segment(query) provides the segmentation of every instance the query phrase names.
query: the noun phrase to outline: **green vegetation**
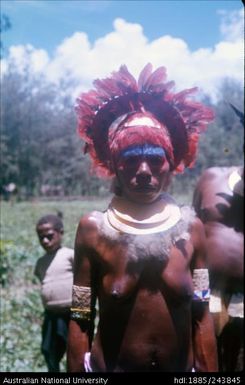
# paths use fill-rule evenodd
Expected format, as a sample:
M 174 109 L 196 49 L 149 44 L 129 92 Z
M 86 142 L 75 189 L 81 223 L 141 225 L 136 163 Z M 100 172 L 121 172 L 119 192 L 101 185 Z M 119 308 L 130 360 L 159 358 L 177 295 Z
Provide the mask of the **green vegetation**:
M 77 119 L 74 109 L 75 102 L 64 91 L 68 87 L 65 80 L 59 84 L 48 83 L 40 76 L 34 76 L 27 67 L 21 75 L 13 64 L 3 76 L 2 83 L 1 113 L 0 118 L 1 126 L 0 149 L 1 157 L 0 172 L 1 176 L 0 193 L 3 197 L 7 198 L 6 186 L 13 182 L 17 187 L 17 199 L 22 200 L 40 196 L 104 196 L 108 190 L 108 183 L 97 178 L 89 172 L 91 167 L 89 157 L 83 154 L 84 143 L 79 138 L 76 128 L 77 124 Z M 240 165 L 243 159 L 243 129 L 238 117 L 228 103 L 232 103 L 239 110 L 243 111 L 243 85 L 227 77 L 220 86 L 219 90 L 220 94 L 216 103 L 211 102 L 208 96 L 203 97 L 205 104 L 213 107 L 216 116 L 214 122 L 210 124 L 206 133 L 201 138 L 200 149 L 195 169 L 181 177 L 181 182 L 175 186 L 179 192 L 183 192 L 183 183 L 185 179 L 187 187 L 198 176 L 203 169 L 212 166 L 221 166 Z
M 44 252 L 39 243 L 35 231 L 35 225 L 40 216 L 49 213 L 55 213 L 59 211 L 63 212 L 65 229 L 64 244 L 73 248 L 76 229 L 80 216 L 94 209 L 101 210 L 105 209 L 107 205 L 107 200 L 96 200 L 84 200 L 69 202 L 23 202 L 12 204 L 5 202 L 1 202 L 1 263 L 0 267 L 1 285 L 1 334 L 0 372 L 47 372 L 46 366 L 40 351 L 41 335 L 41 329 L 43 309 L 41 301 L 38 281 L 33 275 L 33 271 L 36 261 Z M 63 371 L 65 371 L 65 360 L 63 360 Z

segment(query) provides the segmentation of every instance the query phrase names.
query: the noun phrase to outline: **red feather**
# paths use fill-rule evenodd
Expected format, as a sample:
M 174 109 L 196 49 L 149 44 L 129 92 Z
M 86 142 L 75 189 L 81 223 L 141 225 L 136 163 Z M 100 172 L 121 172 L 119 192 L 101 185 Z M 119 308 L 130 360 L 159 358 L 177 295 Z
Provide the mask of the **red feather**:
M 138 88 L 139 92 L 140 92 L 144 91 L 145 87 L 145 85 L 152 72 L 153 68 L 151 63 L 148 63 L 143 69 L 140 74 L 138 80 Z
M 163 132 L 165 136 L 155 140 L 160 140 L 159 145 L 165 146 L 174 165 L 175 172 L 182 172 L 185 167 L 191 167 L 195 161 L 199 136 L 199 133 L 205 130 L 208 123 L 213 120 L 214 114 L 211 108 L 205 106 L 201 103 L 188 99 L 198 88 L 192 88 L 176 93 L 170 91 L 174 85 L 174 81 L 166 82 L 166 67 L 160 67 L 153 72 L 153 66 L 149 62 L 141 71 L 137 83 L 124 64 L 119 70 L 114 72 L 108 77 L 104 79 L 98 79 L 93 82 L 95 88 L 81 95 L 75 108 L 78 116 L 78 133 L 87 142 L 86 149 L 92 159 L 94 168 L 98 175 L 106 177 L 115 175 L 111 161 L 111 152 L 108 128 L 118 117 L 140 111 L 147 111 L 155 116 L 158 121 L 168 130 Z M 118 133 L 126 146 L 137 140 L 137 135 L 128 137 L 128 131 L 118 129 Z M 149 141 L 157 134 L 146 127 L 141 131 L 146 133 Z M 146 140 L 146 136 L 142 135 L 142 140 Z M 114 151 L 117 145 L 113 145 Z
M 165 67 L 160 67 L 152 73 L 146 81 L 144 87 L 145 91 L 149 90 L 150 91 L 154 90 L 154 86 L 155 87 L 163 83 L 165 83 L 164 82 L 166 78 L 166 71 Z

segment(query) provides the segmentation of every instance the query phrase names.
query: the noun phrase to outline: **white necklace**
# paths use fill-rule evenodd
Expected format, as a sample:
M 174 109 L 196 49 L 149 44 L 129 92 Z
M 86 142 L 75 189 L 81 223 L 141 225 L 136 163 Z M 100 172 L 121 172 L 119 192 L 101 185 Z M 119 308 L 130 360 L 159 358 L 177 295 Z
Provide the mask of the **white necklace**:
M 104 215 L 105 216 L 105 220 L 110 226 L 119 231 L 124 233 L 140 235 L 151 234 L 167 230 L 174 226 L 181 218 L 181 213 L 180 209 L 172 198 L 168 194 L 164 193 L 157 201 L 150 204 L 139 204 L 129 201 L 124 198 L 115 196 L 112 200 L 107 210 Z

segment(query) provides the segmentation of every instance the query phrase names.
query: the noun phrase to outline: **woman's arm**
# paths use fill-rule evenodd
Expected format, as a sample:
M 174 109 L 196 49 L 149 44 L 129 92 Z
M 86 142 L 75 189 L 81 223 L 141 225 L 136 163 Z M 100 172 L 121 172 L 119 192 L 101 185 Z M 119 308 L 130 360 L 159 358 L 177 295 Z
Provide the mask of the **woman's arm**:
M 206 262 L 205 239 L 205 235 L 203 225 L 197 217 L 193 224 L 191 234 L 194 247 L 194 254 L 192 262 L 193 278 L 193 286 L 194 294 L 192 306 L 193 336 L 194 368 L 196 372 L 216 372 L 218 369 L 217 354 L 216 341 L 212 317 L 209 311 L 209 282 L 208 271 Z
M 69 325 L 67 348 L 67 364 L 68 372 L 80 372 L 85 371 L 84 366 L 84 354 L 90 350 L 91 341 L 94 327 L 95 299 L 96 293 L 92 270 L 93 272 L 93 243 L 96 233 L 96 225 L 91 221 L 89 216 L 85 216 L 80 222 L 77 231 L 75 243 L 74 271 L 73 294 L 71 312 L 71 319 Z

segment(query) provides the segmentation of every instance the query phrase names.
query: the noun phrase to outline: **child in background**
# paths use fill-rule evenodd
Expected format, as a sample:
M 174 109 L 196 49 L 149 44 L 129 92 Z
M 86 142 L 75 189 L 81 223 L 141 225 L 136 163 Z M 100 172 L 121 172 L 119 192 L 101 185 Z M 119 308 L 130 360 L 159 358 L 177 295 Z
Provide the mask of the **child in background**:
M 41 245 L 47 254 L 38 259 L 34 273 L 39 279 L 41 283 L 41 294 L 43 305 L 45 310 L 44 315 L 44 320 L 42 328 L 42 341 L 41 350 L 46 362 L 49 372 L 60 372 L 59 364 L 66 350 L 67 337 L 69 317 L 69 311 L 71 303 L 73 276 L 73 267 L 74 253 L 73 249 L 68 248 L 61 245 L 64 231 L 62 219 L 59 215 L 47 215 L 40 218 L 36 225 L 36 231 Z

